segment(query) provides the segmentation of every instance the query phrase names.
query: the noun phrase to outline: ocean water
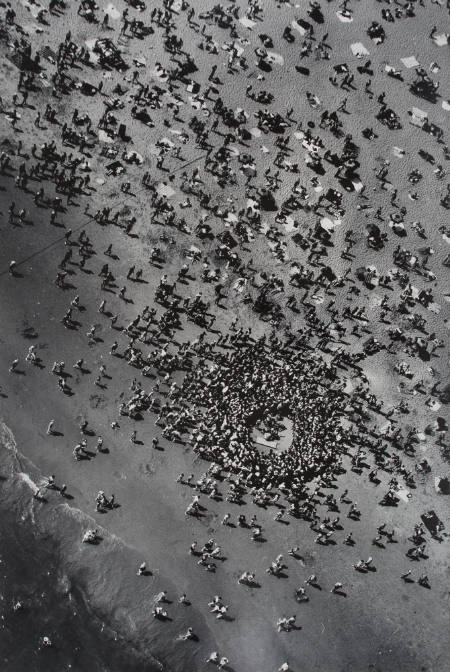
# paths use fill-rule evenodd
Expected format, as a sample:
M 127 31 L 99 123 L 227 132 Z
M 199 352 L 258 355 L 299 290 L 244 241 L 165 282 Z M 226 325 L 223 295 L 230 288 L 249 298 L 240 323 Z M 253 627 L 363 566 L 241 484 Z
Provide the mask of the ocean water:
M 130 643 L 122 639 L 90 611 L 77 587 L 69 584 L 59 564 L 57 549 L 51 539 L 37 537 L 30 523 L 17 521 L 13 513 L 0 509 L 0 671 L 5 672 L 147 672 L 155 672 L 155 668 L 136 652 Z M 52 645 L 48 648 L 41 643 L 44 635 L 51 640 Z M 21 608 L 13 609 L 18 600 L 22 604 Z

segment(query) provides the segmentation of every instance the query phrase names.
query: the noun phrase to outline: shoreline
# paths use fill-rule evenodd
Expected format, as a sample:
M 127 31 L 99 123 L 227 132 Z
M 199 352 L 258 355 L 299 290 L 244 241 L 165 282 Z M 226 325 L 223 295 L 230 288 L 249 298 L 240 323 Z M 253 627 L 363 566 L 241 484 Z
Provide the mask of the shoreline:
M 109 563 L 107 555 L 114 555 L 119 547 L 121 555 L 135 555 L 134 549 L 125 546 L 122 540 L 113 535 L 82 511 L 65 502 L 61 505 L 50 501 L 40 503 L 32 497 L 43 480 L 39 470 L 18 450 L 12 431 L 2 422 L 0 426 L 0 471 L 2 475 L 0 486 L 0 508 L 6 511 L 15 531 L 21 536 L 32 534 L 37 544 L 49 545 L 48 555 L 55 563 L 57 579 L 55 589 L 62 599 L 65 595 L 72 595 L 92 619 L 94 628 L 101 629 L 109 639 L 117 641 L 119 646 L 126 648 L 131 647 L 130 656 L 137 659 L 135 669 L 150 672 L 173 672 L 174 668 L 169 668 L 150 653 L 149 641 L 142 645 L 142 634 L 139 623 L 127 629 L 127 611 L 124 605 L 120 616 L 117 609 L 107 610 L 105 603 L 105 596 L 101 597 L 102 587 L 89 575 L 88 558 L 81 556 L 77 559 L 67 551 L 76 544 L 73 534 L 74 528 L 80 532 L 79 537 L 80 545 L 82 531 L 93 525 L 97 527 L 103 538 L 103 561 L 109 568 L 109 574 L 117 567 L 116 581 L 120 582 L 120 575 L 124 568 Z
M 2 621 L 1 625 L 0 664 L 4 672 L 38 672 L 43 669 L 50 672 L 73 669 L 88 669 L 94 672 L 122 672 L 125 668 L 130 672 L 158 672 L 163 668 L 149 663 L 146 656 L 109 623 L 107 616 L 97 615 L 90 605 L 80 586 L 70 580 L 64 572 L 64 565 L 59 561 L 57 544 L 51 537 L 38 535 L 31 522 L 17 519 L 15 514 L 0 505 L 2 549 L 0 553 L 2 572 L 0 581 L 1 611 Z M 52 646 L 43 646 L 43 637 L 48 637 Z

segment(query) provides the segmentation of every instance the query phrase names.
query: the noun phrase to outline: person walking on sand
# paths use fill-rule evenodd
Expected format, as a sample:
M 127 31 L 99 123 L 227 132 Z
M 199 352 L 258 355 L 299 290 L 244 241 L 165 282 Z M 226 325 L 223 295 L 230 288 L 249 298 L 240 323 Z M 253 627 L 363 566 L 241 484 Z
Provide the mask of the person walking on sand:
M 15 372 L 19 363 L 19 359 L 14 359 L 11 364 L 9 368 L 9 372 Z

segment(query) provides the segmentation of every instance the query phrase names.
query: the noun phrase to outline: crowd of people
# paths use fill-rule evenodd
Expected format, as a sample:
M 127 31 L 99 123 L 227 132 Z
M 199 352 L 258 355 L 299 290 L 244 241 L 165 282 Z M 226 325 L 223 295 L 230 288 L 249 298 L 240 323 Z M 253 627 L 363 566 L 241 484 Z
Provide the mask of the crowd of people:
M 310 4 L 301 10 L 285 2 L 269 4 L 291 18 L 280 34 L 257 33 L 270 8 L 258 0 L 220 4 L 203 9 L 184 0 L 165 0 L 150 8 L 143 0 L 126 0 L 121 11 L 86 0 L 76 1 L 78 19 L 93 38 L 79 43 L 75 27 L 49 46 L 50 28 L 61 25 L 71 10 L 64 0 L 0 7 L 0 47 L 13 66 L 18 90 L 0 97 L 0 114 L 11 130 L 1 149 L 0 174 L 12 197 L 2 212 L 2 232 L 13 237 L 40 215 L 48 231 L 36 240 L 36 254 L 53 253 L 45 277 L 65 298 L 58 325 L 69 345 L 61 361 L 44 361 L 35 345 L 17 350 L 7 366 L 12 377 L 28 366 L 51 370 L 60 394 L 67 397 L 67 413 L 78 387 L 68 370 L 91 377 L 93 388 L 107 395 L 109 387 L 122 386 L 110 436 L 125 427 L 132 445 L 145 436 L 153 451 L 164 441 L 184 445 L 209 466 L 199 478 L 181 473 L 175 480 L 181 491 L 193 487 L 196 493 L 184 512 L 188 520 L 202 519 L 206 507 L 227 501 L 221 525 L 249 530 L 249 543 L 284 537 L 281 529 L 264 529 L 257 517 L 241 514 L 242 503 L 274 511 L 273 523 L 308 522 L 317 545 L 355 544 L 352 531 L 343 530 L 347 519 L 360 520 L 361 513 L 339 481 L 349 467 L 353 477 L 377 485 L 389 478 L 378 505 L 398 506 L 401 490 L 413 490 L 432 467 L 417 451 L 419 427 L 406 427 L 408 415 L 421 394 L 429 412 L 449 402 L 449 393 L 431 359 L 445 353 L 445 312 L 437 282 L 450 263 L 442 248 L 450 242 L 450 228 L 416 220 L 416 209 L 432 190 L 440 220 L 444 221 L 450 202 L 445 165 L 450 156 L 442 128 L 414 105 L 421 99 L 430 107 L 441 103 L 438 62 L 426 68 L 414 59 L 412 77 L 387 64 L 383 70 L 362 43 L 350 45 L 354 58 L 342 63 L 342 51 L 333 54 L 330 18 L 345 26 L 353 24 L 354 2 Z M 428 0 L 379 9 L 379 20 L 366 25 L 362 36 L 374 51 L 389 38 L 390 24 L 418 20 L 425 31 Z M 72 456 L 77 463 L 93 459 L 109 442 L 84 420 Z M 395 145 L 395 134 L 412 120 L 423 141 L 402 175 L 404 150 Z M 189 550 L 199 566 L 214 574 L 223 550 L 213 537 L 200 547 L 194 541 Z M 372 389 L 373 361 L 397 382 L 400 400 L 392 403 Z M 426 530 L 418 519 L 406 559 L 424 561 Z M 27 271 L 19 246 L 14 258 L 4 259 L 6 278 L 19 281 Z M 289 67 L 299 95 L 279 97 L 277 69 Z M 153 62 L 133 45 L 159 39 L 164 60 Z M 445 457 L 445 419 L 425 424 Z M 323 60 L 331 73 L 326 89 L 307 80 Z M 67 362 L 74 333 L 85 333 L 85 355 Z M 372 545 L 387 549 L 395 535 L 382 524 L 373 534 Z M 273 627 L 281 633 L 300 629 L 295 616 L 280 615 Z M 115 498 L 99 491 L 95 501 L 96 514 L 115 509 Z M 227 621 L 229 606 L 217 595 L 208 606 L 217 619 Z M 281 553 L 267 570 L 268 580 L 288 570 Z M 169 621 L 168 607 L 157 598 L 152 614 L 157 621 Z M 34 496 L 44 502 L 46 488 L 67 494 L 53 476 Z M 206 662 L 231 671 L 228 658 L 214 650 Z M 352 558 L 354 570 L 364 574 L 374 570 L 374 561 Z M 248 588 L 258 584 L 254 570 L 247 570 L 237 580 Z M 439 36 L 435 25 L 427 38 L 436 51 L 449 35 Z M 46 436 L 56 436 L 62 417 L 47 420 Z M 344 595 L 346 583 L 332 579 L 329 593 Z M 98 529 L 88 529 L 81 541 L 98 544 Z M 190 627 L 178 639 L 195 642 L 202 638 Z M 119 369 L 134 377 L 127 390 L 115 372 Z M 23 24 L 27 9 L 37 21 L 38 31 Z M 299 604 L 310 599 L 302 585 L 293 595 Z M 441 521 L 428 529 L 431 538 L 441 539 Z M 427 574 L 422 571 L 416 583 L 431 589 Z M 93 372 L 90 362 L 100 349 L 103 359 Z M 84 214 L 72 217 L 73 207 L 85 204 Z M 301 548 L 291 547 L 289 557 L 301 558 Z M 295 49 L 298 64 L 286 66 Z M 398 577 L 412 583 L 410 569 Z M 319 585 L 313 574 L 304 584 Z M 59 236 L 48 244 L 50 230 Z M 409 96 L 409 110 L 400 108 Z M 137 574 L 148 573 L 144 562 Z M 291 670 L 287 661 L 278 670 Z

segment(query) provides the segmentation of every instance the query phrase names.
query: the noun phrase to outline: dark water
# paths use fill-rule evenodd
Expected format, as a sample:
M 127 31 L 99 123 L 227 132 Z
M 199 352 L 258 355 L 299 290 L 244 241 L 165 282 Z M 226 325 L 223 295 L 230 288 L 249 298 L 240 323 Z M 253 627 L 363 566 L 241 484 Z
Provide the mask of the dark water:
M 119 638 L 91 613 L 73 585 L 69 586 L 58 566 L 56 549 L 51 541 L 36 537 L 30 525 L 26 523 L 18 523 L 11 514 L 0 509 L 0 671 L 5 672 L 64 672 L 68 671 L 93 672 L 155 672 L 155 668 L 138 656 L 131 646 Z M 53 642 L 51 647 L 42 646 L 42 639 L 45 635 Z M 19 599 L 24 607 L 14 611 L 14 605 Z

